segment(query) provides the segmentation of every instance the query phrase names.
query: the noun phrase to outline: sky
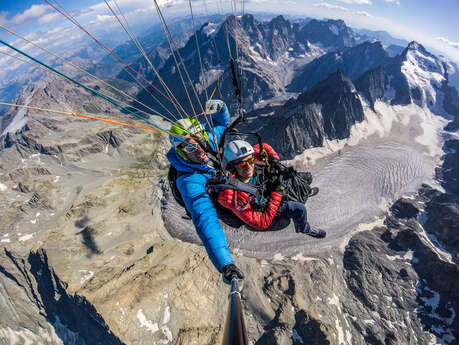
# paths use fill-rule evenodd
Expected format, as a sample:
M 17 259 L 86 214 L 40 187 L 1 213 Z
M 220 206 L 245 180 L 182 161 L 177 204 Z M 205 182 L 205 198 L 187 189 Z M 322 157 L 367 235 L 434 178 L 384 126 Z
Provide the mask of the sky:
M 258 11 L 322 19 L 326 18 L 343 19 L 349 27 L 388 31 L 392 36 L 410 41 L 414 40 L 459 63 L 459 22 L 456 17 L 459 12 L 459 0 L 451 0 L 300 0 L 191 0 L 194 14 L 208 15 L 214 13 L 225 14 L 233 12 L 234 4 L 237 12 L 241 13 L 243 7 L 246 13 Z M 12 0 L 0 0 L 0 25 L 56 52 L 68 50 L 75 46 L 74 42 L 81 41 L 85 34 L 77 28 L 46 2 L 48 1 L 63 8 L 107 45 L 111 43 L 115 45 L 128 39 L 104 1 L 108 1 L 114 7 L 114 0 L 57 0 Z M 153 0 L 115 0 L 134 32 L 139 32 L 158 22 L 158 17 Z M 164 13 L 166 20 L 175 16 L 190 15 L 189 0 L 157 0 Z M 0 39 L 19 47 L 34 48 L 0 28 Z M 5 55 L 0 55 L 0 68 L 12 69 L 18 62 L 11 62 Z M 9 51 L 0 47 L 0 51 Z

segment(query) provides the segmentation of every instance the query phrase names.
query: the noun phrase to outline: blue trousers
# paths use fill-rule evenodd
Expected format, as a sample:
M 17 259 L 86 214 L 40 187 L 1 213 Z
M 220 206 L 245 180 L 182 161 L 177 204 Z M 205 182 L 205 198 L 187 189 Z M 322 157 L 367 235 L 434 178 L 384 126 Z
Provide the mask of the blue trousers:
M 298 232 L 307 232 L 310 230 L 310 226 L 307 220 L 307 211 L 305 205 L 301 203 L 292 201 L 284 202 L 280 205 L 278 211 L 278 215 L 288 218 L 292 219 L 294 223 L 295 229 Z

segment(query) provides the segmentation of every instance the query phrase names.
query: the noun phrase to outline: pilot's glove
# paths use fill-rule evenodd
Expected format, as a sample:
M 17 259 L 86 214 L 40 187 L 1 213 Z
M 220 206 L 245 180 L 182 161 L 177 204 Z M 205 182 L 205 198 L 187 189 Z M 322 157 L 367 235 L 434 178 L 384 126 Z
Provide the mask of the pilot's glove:
M 207 114 L 211 114 L 218 113 L 223 111 L 226 105 L 222 100 L 208 100 L 205 105 Z
M 223 267 L 222 272 L 223 281 L 227 284 L 231 284 L 231 280 L 234 278 L 239 279 L 244 279 L 244 277 L 245 277 L 243 273 L 235 264 L 231 263 Z

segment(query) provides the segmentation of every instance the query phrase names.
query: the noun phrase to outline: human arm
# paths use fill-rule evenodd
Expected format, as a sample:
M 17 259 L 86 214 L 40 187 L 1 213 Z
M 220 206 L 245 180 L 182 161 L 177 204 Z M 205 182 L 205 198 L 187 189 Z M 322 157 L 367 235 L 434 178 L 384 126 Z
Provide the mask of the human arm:
M 267 154 L 270 159 L 274 159 L 276 161 L 280 161 L 280 159 L 277 153 L 270 145 L 266 143 L 262 143 L 263 147 L 265 150 Z M 257 144 L 253 146 L 254 150 L 254 151 L 257 156 L 256 158 L 259 160 L 261 160 L 260 146 L 261 145 Z
M 245 223 L 254 228 L 260 230 L 265 230 L 271 225 L 272 221 L 276 214 L 282 199 L 282 194 L 275 192 L 271 192 L 269 201 L 264 212 L 256 211 L 251 204 L 252 203 L 246 201 L 250 196 L 250 194 L 243 192 L 239 192 L 232 189 L 226 189 L 219 192 L 217 199 L 220 205 L 231 210 L 235 215 Z
M 228 247 L 225 235 L 220 225 L 215 208 L 206 190 L 207 177 L 201 173 L 193 173 L 191 174 L 184 174 L 177 179 L 177 186 L 185 203 L 187 209 L 191 215 L 193 223 L 200 238 L 212 262 L 219 272 L 222 272 L 223 267 L 234 262 Z
M 212 114 L 211 118 L 213 126 L 222 126 L 226 128 L 230 122 L 230 115 L 228 109 L 226 105 L 223 101 L 219 100 L 211 100 L 206 103 L 206 107 L 208 108 L 208 112 Z

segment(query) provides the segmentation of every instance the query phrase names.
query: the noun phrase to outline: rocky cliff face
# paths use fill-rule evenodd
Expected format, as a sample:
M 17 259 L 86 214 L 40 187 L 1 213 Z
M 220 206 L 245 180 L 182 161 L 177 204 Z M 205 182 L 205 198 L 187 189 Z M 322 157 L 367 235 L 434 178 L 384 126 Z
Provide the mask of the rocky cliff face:
M 412 103 L 428 107 L 438 113 L 444 105 L 443 97 L 439 96 L 445 82 L 447 82 L 447 69 L 442 61 L 430 53 L 421 45 L 415 42 L 411 42 L 400 55 L 393 58 L 387 61 L 383 69 L 380 68 L 370 71 L 357 82 L 358 87 L 365 95 L 372 105 L 374 103 L 375 97 L 381 99 L 385 98 L 390 99 L 392 105 L 404 105 Z
M 347 26 L 343 20 L 326 20 L 322 21 L 316 20 L 310 20 L 296 35 L 299 40 L 308 41 L 314 44 L 319 43 L 325 45 L 323 46 L 332 47 L 335 49 L 341 49 L 354 46 L 356 43 L 354 32 Z
M 384 67 L 380 66 L 380 67 L 364 74 L 359 78 L 355 82 L 356 89 L 360 92 L 370 104 L 373 110 L 376 100 L 383 99 L 387 87 L 389 83 L 389 79 L 385 72 Z
M 253 130 L 258 129 L 264 138 L 273 146 L 283 159 L 290 159 L 310 147 L 322 146 L 325 138 L 332 139 L 341 139 L 349 137 L 351 127 L 364 119 L 363 108 L 355 87 L 350 79 L 342 71 L 338 71 L 309 90 L 303 93 L 296 99 L 289 100 L 284 106 L 280 106 L 273 109 L 268 108 L 264 111 L 269 114 L 267 122 L 265 117 L 260 116 L 261 110 L 248 115 L 249 120 L 248 129 Z
M 0 272 L 4 278 L 3 293 L 11 299 L 2 302 L 2 328 L 0 332 L 0 339 L 13 341 L 14 337 L 9 338 L 9 332 L 15 333 L 18 325 L 22 325 L 23 331 L 15 338 L 38 343 L 47 338 L 50 343 L 93 344 L 124 344 L 110 330 L 102 317 L 85 297 L 69 294 L 66 283 L 61 281 L 54 270 L 49 264 L 46 252 L 42 249 L 30 253 L 26 259 L 3 247 L 0 256 Z
M 448 86 L 447 81 L 448 74 L 442 61 L 429 53 L 419 44 L 412 42 L 405 50 L 403 54 L 392 59 L 387 57 L 379 43 L 372 44 L 366 43 L 350 49 L 346 52 L 366 51 L 369 49 L 377 52 L 375 56 L 381 57 L 385 64 L 366 72 L 353 83 L 342 70 L 332 74 L 327 78 L 299 96 L 296 100 L 290 100 L 282 106 L 267 107 L 248 114 L 249 122 L 245 128 L 259 131 L 268 138 L 274 138 L 270 142 L 280 153 L 284 159 L 290 159 L 310 147 L 321 146 L 324 139 L 341 139 L 349 137 L 351 126 L 364 120 L 362 98 L 374 112 L 375 101 L 387 102 L 393 105 L 407 105 L 412 103 L 428 108 L 434 113 L 444 115 L 448 113 L 456 119 L 458 99 L 456 89 Z M 317 59 L 307 65 L 306 69 L 322 60 L 325 61 L 339 53 L 332 53 Z M 285 134 L 273 136 L 280 124 Z M 448 126 L 455 126 L 457 119 Z M 317 71 L 313 67 L 310 71 Z
M 355 45 L 354 34 L 342 21 L 310 21 L 305 24 L 293 24 L 280 15 L 268 22 L 259 22 L 251 15 L 247 14 L 237 21 L 231 16 L 222 23 L 210 23 L 203 25 L 179 52 L 187 68 L 189 79 L 185 71 L 181 71 L 186 86 L 189 90 L 190 98 L 196 111 L 200 109 L 198 97 L 202 104 L 205 100 L 204 87 L 210 92 L 216 87 L 216 80 L 220 78 L 219 91 L 224 95 L 233 95 L 228 103 L 231 110 L 237 109 L 237 101 L 235 96 L 231 70 L 228 62 L 231 56 L 238 61 L 238 75 L 241 81 L 244 108 L 251 111 L 258 102 L 274 97 L 285 96 L 287 86 L 298 69 L 327 51 L 341 49 Z M 173 57 L 166 61 L 160 73 L 174 94 L 179 94 L 179 101 L 187 111 L 191 111 L 190 100 L 184 95 L 182 82 Z M 196 51 L 196 37 L 198 41 L 203 63 L 204 72 L 202 71 Z M 151 101 L 146 92 L 142 91 L 138 96 L 149 103 Z M 267 88 L 261 93 L 254 94 L 252 90 L 259 90 L 262 84 Z M 327 70 L 321 74 L 324 79 L 328 75 Z M 196 88 L 196 95 L 191 88 L 192 83 Z M 362 56 L 372 55 L 368 52 Z
M 388 62 L 389 57 L 380 42 L 371 43 L 365 42 L 357 46 L 341 51 L 329 53 L 316 59 L 307 65 L 299 72 L 288 86 L 288 90 L 292 92 L 301 92 L 310 88 L 318 82 L 325 79 L 329 75 L 337 70 L 342 70 L 353 80 L 358 78 L 365 72 Z

